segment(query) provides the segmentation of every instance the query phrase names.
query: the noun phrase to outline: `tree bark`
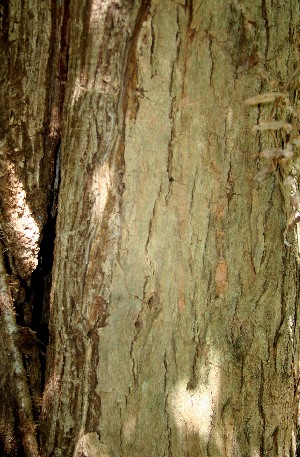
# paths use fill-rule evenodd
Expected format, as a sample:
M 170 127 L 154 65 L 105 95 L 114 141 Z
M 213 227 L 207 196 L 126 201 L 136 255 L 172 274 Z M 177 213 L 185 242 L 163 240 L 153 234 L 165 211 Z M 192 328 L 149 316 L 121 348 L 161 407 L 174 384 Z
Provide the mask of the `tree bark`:
M 284 244 L 283 233 L 286 225 L 288 193 L 281 185 L 289 166 L 277 168 L 263 179 L 257 176 L 268 162 L 260 156 L 273 140 L 267 133 L 252 133 L 252 127 L 268 116 L 268 106 L 247 107 L 242 101 L 261 92 L 281 91 L 295 70 L 299 57 L 299 1 L 239 2 L 233 0 L 121 1 L 77 0 L 50 7 L 50 2 L 37 3 L 48 21 L 40 35 L 45 37 L 45 57 L 34 61 L 39 69 L 42 105 L 48 104 L 40 116 L 34 116 L 34 133 L 47 118 L 48 127 L 43 157 L 48 170 L 44 179 L 59 191 L 50 309 L 50 340 L 47 353 L 46 378 L 40 422 L 40 449 L 43 456 L 159 457 L 296 456 L 298 357 L 299 342 L 298 321 L 299 287 L 297 237 L 290 249 Z M 42 217 L 37 238 L 24 254 L 10 249 L 10 261 L 21 278 L 29 278 L 36 264 L 41 228 L 54 207 L 48 191 L 32 198 L 32 208 L 40 204 Z M 9 237 L 9 210 L 3 182 L 1 186 L 4 235 Z M 285 86 L 297 108 L 297 75 Z M 60 156 L 55 180 L 55 161 L 61 141 Z M 9 130 L 2 135 L 6 144 L 11 144 Z M 55 82 L 54 73 L 59 70 L 62 86 Z M 36 177 L 42 174 L 41 162 L 37 160 Z M 279 141 L 286 144 L 288 136 L 278 134 Z M 49 90 L 45 78 L 47 74 L 53 83 Z M 14 153 L 4 156 L 5 167 Z M 30 115 L 24 112 L 26 126 Z
M 41 405 L 41 375 L 37 331 L 41 340 L 47 340 L 40 332 L 40 320 L 43 312 L 38 291 L 44 289 L 40 282 L 41 276 L 36 276 L 36 268 L 41 269 L 42 258 L 39 254 L 41 239 L 47 240 L 45 229 L 49 224 L 51 205 L 54 199 L 53 184 L 56 158 L 60 140 L 61 114 L 66 76 L 66 8 L 57 2 L 12 0 L 8 2 L 0 0 L 0 54 L 1 58 L 0 111 L 0 236 L 4 254 L 5 275 L 1 273 L 1 281 L 8 282 L 8 296 L 12 295 L 16 322 L 20 331 L 15 332 L 13 343 L 4 338 L 1 343 L 0 390 L 4 405 L 0 409 L 0 454 L 4 456 L 22 455 L 20 441 L 24 440 L 22 412 L 18 396 L 19 390 L 17 384 L 11 388 L 16 378 L 11 370 L 11 361 L 14 357 L 11 348 L 15 347 L 14 353 L 21 351 L 33 404 L 33 417 L 37 422 Z M 5 313 L 3 312 L 0 320 L 1 330 L 5 333 Z M 44 249 L 45 257 L 51 257 L 50 247 L 47 256 Z M 35 422 L 30 425 L 35 431 Z M 34 455 L 33 451 L 28 451 L 30 455 Z
M 16 322 L 12 299 L 7 278 L 5 276 L 5 271 L 2 252 L 0 252 L 0 302 L 2 334 L 6 341 L 7 348 L 10 356 L 10 367 L 9 371 L 10 379 L 14 379 L 14 384 L 15 390 L 14 394 L 19 412 L 20 427 L 22 435 L 22 439 L 24 451 L 26 457 L 39 457 L 38 446 L 34 423 L 30 393 L 20 349 L 17 343 L 18 328 Z

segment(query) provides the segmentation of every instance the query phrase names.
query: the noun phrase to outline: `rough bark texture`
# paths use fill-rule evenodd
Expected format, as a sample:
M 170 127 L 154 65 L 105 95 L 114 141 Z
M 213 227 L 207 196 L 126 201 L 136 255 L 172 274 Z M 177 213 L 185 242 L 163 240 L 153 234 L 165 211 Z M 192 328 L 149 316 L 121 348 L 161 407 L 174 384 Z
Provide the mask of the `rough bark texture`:
M 21 350 L 27 373 L 27 379 L 32 396 L 34 415 L 37 420 L 41 404 L 41 377 L 37 338 L 33 331 L 38 329 L 42 312 L 42 303 L 33 298 L 38 295 L 33 289 L 34 280 L 32 274 L 38 265 L 42 230 L 48 217 L 50 201 L 54 201 L 53 186 L 56 157 L 60 139 L 60 122 L 66 73 L 66 52 L 67 32 L 66 28 L 67 16 L 64 5 L 58 2 L 13 0 L 0 2 L 0 58 L 1 62 L 0 79 L 0 236 L 4 248 L 6 273 L 9 277 L 10 292 L 14 300 L 17 322 L 20 326 L 19 332 L 15 334 L 15 346 Z M 11 387 L 14 377 L 11 367 L 12 352 L 5 337 L 1 345 L 2 364 L 0 364 L 1 388 L 1 398 L 4 398 L 4 408 L 0 408 L 0 455 L 21 455 L 18 446 L 19 436 L 23 434 L 20 424 L 22 412 L 19 407 L 16 395 Z M 8 278 L 1 273 L 1 281 L 6 283 Z M 1 330 L 6 316 L 1 316 Z
M 24 7 L 21 1 L 13 1 L 9 6 L 2 1 L 2 24 L 1 61 L 5 63 L 2 67 L 1 107 L 1 225 L 11 256 L 11 268 L 24 277 L 28 277 L 36 267 L 39 248 L 39 237 L 41 228 L 45 219 L 45 187 L 49 182 L 43 182 L 43 175 L 39 166 L 43 158 L 43 138 L 45 110 L 47 95 L 46 74 L 49 43 L 50 15 L 50 9 L 40 2 L 31 2 L 30 6 Z M 45 162 L 49 170 L 49 156 Z
M 288 81 L 299 59 L 299 1 L 172 0 L 79 0 L 68 2 L 13 2 L 8 12 L 21 10 L 16 21 L 5 11 L 4 38 L 17 68 L 25 68 L 20 76 L 21 95 L 31 94 L 26 110 L 17 116 L 10 127 L 8 117 L 9 98 L 1 109 L 4 128 L 1 146 L 4 167 L 0 178 L 2 222 L 5 239 L 15 241 L 7 260 L 20 278 L 29 278 L 37 263 L 41 229 L 48 215 L 57 211 L 55 198 L 47 209 L 50 198 L 46 187 L 52 182 L 56 194 L 60 180 L 50 311 L 50 340 L 40 428 L 40 447 L 42 456 L 157 457 L 242 457 L 295 455 L 299 334 L 298 329 L 299 284 L 297 247 L 288 249 L 283 242 L 286 212 L 280 184 L 274 173 L 259 183 L 254 177 L 263 165 L 256 155 L 268 144 L 267 136 L 251 133 L 252 126 L 265 115 L 265 108 L 244 106 L 243 99 L 270 89 L 267 80 Z M 36 221 L 37 235 L 18 251 L 18 233 L 10 227 L 16 217 L 13 189 L 24 197 L 23 211 Z M 31 69 L 27 76 L 25 62 L 17 63 L 27 41 L 32 44 L 38 35 Z M 15 41 L 7 39 L 11 24 L 26 24 Z M 20 148 L 26 159 L 22 171 L 14 175 Z M 53 178 L 60 140 L 60 177 Z M 291 97 L 297 98 L 297 77 L 289 86 Z M 38 133 L 43 125 L 45 141 L 40 145 Z M 4 81 L 15 79 L 6 70 Z M 22 132 L 22 145 L 17 144 L 18 132 Z M 32 13 L 37 22 L 23 19 Z M 54 80 L 58 71 L 61 86 Z M 42 216 L 38 223 L 34 211 Z M 32 91 L 35 83 L 40 92 Z
M 256 140 L 250 129 L 263 111 L 243 106 L 243 99 L 268 88 L 261 75 L 263 68 L 274 78 L 286 81 L 298 58 L 296 31 L 299 18 L 297 2 L 282 3 L 217 1 L 203 2 L 93 2 L 72 2 L 70 13 L 70 61 L 64 116 L 61 167 L 62 176 L 58 215 L 51 311 L 51 342 L 48 354 L 48 374 L 43 407 L 44 455 L 154 456 L 287 456 L 293 453 L 295 396 L 298 292 L 296 254 L 283 245 L 282 237 L 285 215 L 279 185 L 272 175 L 259 185 L 254 178 L 258 165 L 254 157 L 264 139 Z
M 11 382 L 13 379 L 14 395 L 19 413 L 20 427 L 22 435 L 22 441 L 25 457 L 39 457 L 38 447 L 32 411 L 31 397 L 22 358 L 22 353 L 18 344 L 18 327 L 16 322 L 12 299 L 8 279 L 5 274 L 5 270 L 2 251 L 0 254 L 0 303 L 1 319 L 0 323 L 2 332 L 1 335 L 5 338 L 6 344 L 10 357 L 10 364 L 8 371 Z

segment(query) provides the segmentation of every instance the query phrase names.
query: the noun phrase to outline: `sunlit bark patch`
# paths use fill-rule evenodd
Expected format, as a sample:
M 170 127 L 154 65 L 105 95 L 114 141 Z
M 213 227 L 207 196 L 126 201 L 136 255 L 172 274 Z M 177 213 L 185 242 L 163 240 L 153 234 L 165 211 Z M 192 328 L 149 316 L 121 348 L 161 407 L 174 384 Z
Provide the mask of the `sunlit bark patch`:
M 7 249 L 14 259 L 16 270 L 24 278 L 29 276 L 35 269 L 38 263 L 39 242 L 40 234 L 40 228 L 32 214 L 26 199 L 26 193 L 23 183 L 19 180 L 13 162 L 6 161 L 2 169 L 1 186 L 2 196 L 1 201 L 2 223 L 2 228 L 7 245 Z
M 217 410 L 220 385 L 220 367 L 217 365 L 212 365 L 209 373 L 207 377 L 206 382 L 200 381 L 195 388 L 189 390 L 189 379 L 184 379 L 176 385 L 170 397 L 170 411 L 179 430 L 185 434 L 197 434 L 202 439 L 208 441 L 213 425 L 213 420 Z

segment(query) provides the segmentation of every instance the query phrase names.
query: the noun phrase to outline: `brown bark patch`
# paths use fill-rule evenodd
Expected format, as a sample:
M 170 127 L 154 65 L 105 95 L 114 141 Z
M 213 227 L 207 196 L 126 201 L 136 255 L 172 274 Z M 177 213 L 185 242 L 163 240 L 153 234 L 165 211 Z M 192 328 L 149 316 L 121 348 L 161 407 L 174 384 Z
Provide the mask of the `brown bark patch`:
M 218 261 L 215 274 L 216 294 L 218 296 L 220 296 L 224 294 L 227 288 L 228 284 L 228 268 L 227 263 L 225 259 L 222 259 Z

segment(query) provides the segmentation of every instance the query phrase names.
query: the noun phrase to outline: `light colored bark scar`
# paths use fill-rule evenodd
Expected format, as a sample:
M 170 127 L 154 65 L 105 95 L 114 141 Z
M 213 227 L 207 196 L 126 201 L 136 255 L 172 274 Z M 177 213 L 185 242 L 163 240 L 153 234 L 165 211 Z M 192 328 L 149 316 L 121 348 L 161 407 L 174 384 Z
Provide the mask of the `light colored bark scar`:
M 220 296 L 224 294 L 227 288 L 228 284 L 228 268 L 227 263 L 225 259 L 220 259 L 217 264 L 215 275 L 215 279 L 216 295 Z

